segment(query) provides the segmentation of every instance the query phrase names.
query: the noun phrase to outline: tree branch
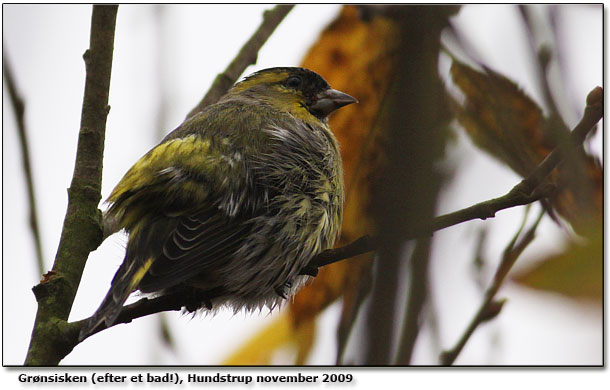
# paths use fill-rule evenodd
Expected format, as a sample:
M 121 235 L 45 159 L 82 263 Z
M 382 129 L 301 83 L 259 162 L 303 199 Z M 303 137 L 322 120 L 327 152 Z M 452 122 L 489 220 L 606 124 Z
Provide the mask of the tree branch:
M 22 160 L 27 189 L 29 205 L 29 224 L 32 232 L 37 260 L 39 275 L 44 274 L 44 263 L 38 218 L 34 186 L 33 175 L 31 167 L 31 162 L 24 115 L 25 109 L 24 102 L 16 88 L 12 70 L 3 46 L 3 59 L 2 59 L 4 79 L 5 80 L 11 104 L 15 113 L 16 120 L 22 156 Z
M 58 249 L 52 271 L 46 274 L 40 284 L 33 288 L 38 304 L 38 309 L 27 357 L 25 365 L 55 365 L 65 356 L 62 349 L 65 347 L 60 330 L 67 320 L 76 294 L 88 255 L 100 244 L 102 235 L 101 214 L 97 207 L 101 197 L 102 166 L 106 120 L 109 109 L 108 101 L 113 52 L 115 23 L 118 5 L 94 5 L 92 14 L 91 25 L 90 48 L 84 54 L 86 69 L 86 79 L 76 159 L 73 177 L 68 193 L 68 206 Z
M 407 231 L 402 239 L 407 239 L 431 234 L 435 231 L 467 221 L 494 217 L 496 212 L 508 208 L 531 203 L 550 195 L 554 187 L 547 185 L 541 185 L 550 172 L 561 162 L 564 156 L 564 147 L 558 147 L 525 179 L 518 184 L 504 196 L 486 201 L 458 211 L 434 218 L 430 227 L 416 231 Z M 223 73 L 218 75 L 213 85 L 201 102 L 189 114 L 189 118 L 204 107 L 216 101 L 238 78 L 248 65 L 256 61 L 256 53 L 277 26 L 291 9 L 293 5 L 280 5 L 265 13 L 262 24 Z M 380 238 L 365 236 L 345 246 L 325 251 L 315 257 L 302 273 L 316 275 L 318 268 L 342 260 L 377 249 Z M 176 311 L 185 306 L 184 296 L 177 294 L 150 299 L 144 298 L 131 305 L 125 306 L 116 323 L 127 323 L 137 318 L 164 311 Z M 570 137 L 573 145 L 580 145 L 588 133 L 603 115 L 603 90 L 598 86 L 587 96 L 587 106 L 582 119 L 572 132 Z M 56 340 L 57 352 L 51 360 L 34 359 L 31 345 L 26 364 L 54 364 L 70 352 L 77 343 L 79 331 L 86 319 L 76 322 L 55 324 L 61 331 L 62 337 L 61 342 Z M 63 279 L 57 276 L 63 271 L 60 266 L 58 250 L 57 266 L 35 290 L 39 304 L 46 294 L 42 292 L 51 280 Z M 85 126 L 85 112 L 91 108 L 87 102 L 88 90 L 86 87 L 83 109 L 83 119 L 80 138 L 86 138 L 95 126 Z M 70 191 L 72 201 L 79 163 L 85 158 L 78 153 L 75 175 Z M 75 272 L 79 275 L 72 289 L 75 293 L 84 265 L 84 259 Z M 94 76 L 89 74 L 90 62 L 95 62 L 86 55 L 87 67 L 87 85 Z M 106 87 L 104 113 L 97 112 L 98 119 L 102 117 L 105 125 L 107 97 Z M 99 184 L 92 187 L 97 188 L 95 204 L 96 217 L 99 198 Z M 110 49 L 108 67 L 108 82 L 112 53 L 112 38 L 109 42 Z M 101 143 L 98 147 L 100 164 L 103 150 L 103 127 Z M 96 23 L 92 23 L 92 34 L 91 57 L 93 57 L 94 37 L 93 29 Z M 101 234 L 97 219 L 95 218 L 96 234 Z M 95 334 L 107 327 L 103 326 L 95 330 Z M 94 6 L 94 19 L 95 9 L 111 7 Z M 86 185 L 81 190 L 87 195 Z M 36 325 L 32 340 L 34 340 L 37 330 Z M 40 309 L 36 319 L 39 323 Z M 79 138 L 79 151 L 82 146 Z M 63 242 L 66 225 L 64 225 Z M 114 19 L 111 24 L 113 31 Z
M 119 324 L 124 324 L 129 323 L 135 319 L 158 313 L 169 311 L 179 311 L 186 306 L 191 308 L 186 311 L 193 311 L 201 305 L 201 302 L 209 302 L 216 296 L 204 293 L 186 298 L 184 292 L 179 292 L 154 298 L 143 298 L 132 304 L 124 306 L 115 322 L 109 326 L 103 323 L 93 330 L 87 337 Z M 59 354 L 63 354 L 59 357 L 59 361 L 73 350 L 72 349 L 79 343 L 79 335 L 81 329 L 90 318 L 68 323 L 64 322 L 57 325 L 60 330 L 61 337 L 56 346 Z
M 259 50 L 282 21 L 285 17 L 292 9 L 295 5 L 276 5 L 273 9 L 265 11 L 263 15 L 263 20 L 258 29 L 242 47 L 236 56 L 228 66 L 225 71 L 217 75 L 211 87 L 197 106 L 187 114 L 187 119 L 204 109 L 205 107 L 218 101 L 237 80 L 248 66 L 256 63 Z
M 496 317 L 500 312 L 506 300 L 494 300 L 495 296 L 500 288 L 513 265 L 524 250 L 533 240 L 535 236 L 535 232 L 541 219 L 545 212 L 543 209 L 534 223 L 523 236 L 520 241 L 517 242 L 523 227 L 522 226 L 504 251 L 503 256 L 494 276 L 492 283 L 486 292 L 483 301 L 474 317 L 456 344 L 452 349 L 445 351 L 441 354 L 440 359 L 442 365 L 451 365 L 455 360 L 465 345 L 479 325 Z

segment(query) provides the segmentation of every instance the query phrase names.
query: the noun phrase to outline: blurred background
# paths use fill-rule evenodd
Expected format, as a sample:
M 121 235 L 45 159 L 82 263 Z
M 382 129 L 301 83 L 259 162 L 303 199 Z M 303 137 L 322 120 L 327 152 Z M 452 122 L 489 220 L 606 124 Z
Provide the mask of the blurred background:
M 452 115 L 441 163 L 445 178 L 436 203 L 436 216 L 505 194 L 545 155 L 553 147 L 536 141 L 523 118 L 497 109 L 514 104 L 536 118 L 535 128 L 559 121 L 571 130 L 581 117 L 589 90 L 603 83 L 603 5 L 549 5 L 518 7 L 514 5 L 467 5 L 455 10 L 441 34 L 443 46 L 437 69 L 451 98 Z M 86 340 L 61 362 L 67 365 L 122 365 L 311 364 L 315 365 L 362 364 L 368 302 L 366 285 L 372 282 L 371 260 L 363 255 L 326 271 L 291 304 L 278 311 L 247 314 L 221 310 L 216 316 L 163 313 L 111 328 Z M 121 5 L 118 12 L 105 149 L 102 196 L 104 200 L 130 166 L 183 120 L 261 22 L 266 5 Z M 526 247 L 496 297 L 507 299 L 498 315 L 477 328 L 454 363 L 465 365 L 601 365 L 603 356 L 601 203 L 593 206 L 594 223 L 571 218 L 580 211 L 560 200 L 580 197 L 569 193 L 552 205 L 554 219 L 545 214 L 536 231 L 536 238 Z M 344 243 L 372 231 L 369 193 L 383 134 L 372 133 L 385 91 L 395 73 L 396 27 L 386 11 L 334 5 L 297 5 L 275 31 L 245 74 L 269 67 L 304 65 L 321 74 L 334 87 L 358 97 L 361 105 L 338 113 L 331 124 L 342 144 L 348 189 Z M 10 64 L 16 86 L 24 101 L 44 269 L 51 269 L 59 240 L 74 163 L 85 76 L 82 54 L 88 48 L 91 10 L 89 5 L 3 5 L 3 59 Z M 476 313 L 506 247 L 526 217 L 524 206 L 499 212 L 494 219 L 468 222 L 434 233 L 429 256 L 427 296 L 410 365 L 437 365 L 442 352 L 454 346 Z M 29 208 L 15 116 L 3 83 L 3 365 L 23 365 L 36 312 L 36 301 L 30 289 L 42 278 L 28 222 Z M 100 304 L 123 257 L 126 238 L 123 232 L 110 237 L 90 255 L 69 320 L 89 317 Z M 497 118 L 514 117 L 509 129 L 521 124 L 525 129 L 517 148 L 532 150 L 526 163 L 516 166 L 514 149 L 490 146 L 484 123 L 474 123 L 483 111 Z M 587 196 L 601 202 L 602 123 L 585 142 Z M 397 318 L 401 318 L 407 298 L 409 266 L 405 265 L 398 288 Z M 542 206 L 536 202 L 527 215 L 527 226 L 532 226 Z M 507 145 L 515 137 L 505 133 L 492 135 L 498 145 Z M 485 67 L 512 81 L 499 86 Z M 484 94 L 476 104 L 476 90 Z

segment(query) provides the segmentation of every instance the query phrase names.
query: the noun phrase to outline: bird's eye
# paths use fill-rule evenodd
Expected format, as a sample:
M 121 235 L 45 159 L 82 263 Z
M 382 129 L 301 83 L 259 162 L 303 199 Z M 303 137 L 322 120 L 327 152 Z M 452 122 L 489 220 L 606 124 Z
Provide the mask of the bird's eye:
M 290 76 L 286 81 L 286 86 L 293 88 L 299 87 L 300 86 L 302 81 L 300 77 L 296 76 Z

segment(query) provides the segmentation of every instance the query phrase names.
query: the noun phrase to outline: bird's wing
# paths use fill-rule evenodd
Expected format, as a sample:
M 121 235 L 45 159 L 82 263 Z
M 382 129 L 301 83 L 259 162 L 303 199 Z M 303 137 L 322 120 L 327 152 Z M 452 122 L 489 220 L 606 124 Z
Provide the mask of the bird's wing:
M 150 292 L 173 286 L 186 280 L 227 258 L 227 254 L 240 245 L 241 236 L 247 227 L 236 222 L 244 218 L 243 200 L 253 196 L 247 196 L 248 184 L 245 162 L 230 146 L 203 134 L 187 134 L 181 137 L 169 139 L 154 148 L 145 155 L 132 167 L 115 188 L 108 200 L 112 204 L 107 213 L 121 222 L 121 227 L 126 228 L 130 236 L 124 261 L 114 277 L 108 294 L 95 314 L 81 330 L 81 340 L 89 336 L 103 321 L 108 326 L 115 322 L 125 301 L 132 291 L 137 289 Z M 212 142 L 220 143 L 212 147 Z
M 108 212 L 122 222 L 120 226 L 133 233 L 146 217 L 161 212 L 179 215 L 210 206 L 214 203 L 219 207 L 225 207 L 229 215 L 239 214 L 240 201 L 246 198 L 248 179 L 244 160 L 237 150 L 232 150 L 230 145 L 222 145 L 222 141 L 217 140 L 197 134 L 190 134 L 183 137 L 171 139 L 157 146 L 141 158 L 127 173 L 113 191 L 107 201 L 112 204 Z
M 150 151 L 135 164 L 116 187 L 108 201 L 113 203 L 108 212 L 117 217 L 131 234 L 125 261 L 134 261 L 144 264 L 150 256 L 154 258 L 154 263 L 143 283 L 147 290 L 155 290 L 181 281 L 198 272 L 206 263 L 213 264 L 215 258 L 222 259 L 233 248 L 240 244 L 238 237 L 249 228 L 243 224 L 245 217 L 253 215 L 264 200 L 264 194 L 256 189 L 247 166 L 247 158 L 240 149 L 229 143 L 227 138 L 207 134 L 193 133 L 167 140 Z
M 252 227 L 247 221 L 240 217 L 229 218 L 224 213 L 214 208 L 209 208 L 194 215 L 188 215 L 159 220 L 151 229 L 151 236 L 155 235 L 154 229 L 167 230 L 169 224 L 169 231 L 160 235 L 167 238 L 156 254 L 154 263 L 139 284 L 138 289 L 145 292 L 151 292 L 171 287 L 194 278 L 206 279 L 208 273 L 209 282 L 213 282 L 213 273 L 226 268 L 227 262 L 232 261 L 235 251 L 242 246 Z

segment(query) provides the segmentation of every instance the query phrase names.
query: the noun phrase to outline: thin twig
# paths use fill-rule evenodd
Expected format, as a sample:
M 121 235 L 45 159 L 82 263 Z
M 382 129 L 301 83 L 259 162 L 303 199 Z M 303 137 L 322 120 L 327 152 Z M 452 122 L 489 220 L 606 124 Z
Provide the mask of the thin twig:
M 263 21 L 256 31 L 242 47 L 236 56 L 228 66 L 225 71 L 217 75 L 211 87 L 197 106 L 187 114 L 187 119 L 199 112 L 205 107 L 218 101 L 237 80 L 248 66 L 256 63 L 259 50 L 264 44 L 277 27 L 295 5 L 276 5 L 273 9 L 265 11 L 263 15 Z
M 548 6 L 549 23 L 551 28 L 552 34 L 551 34 L 555 49 L 555 57 L 556 57 L 559 70 L 559 75 L 558 79 L 563 81 L 564 87 L 564 94 L 566 103 L 571 109 L 571 115 L 577 116 L 581 110 L 580 101 L 575 98 L 578 94 L 574 93 L 573 82 L 573 78 L 571 81 L 571 75 L 567 68 L 566 53 L 563 51 L 566 49 L 565 45 L 559 43 L 563 41 L 563 29 L 564 25 L 560 20 L 560 16 L 565 10 L 564 6 L 560 4 L 554 4 Z
M 589 133 L 603 116 L 603 89 L 598 86 L 591 91 L 587 96 L 585 110 L 582 118 L 570 134 L 568 142 L 562 143 L 551 152 L 528 177 L 519 184 L 520 188 L 518 190 L 530 194 L 535 189 L 566 156 L 576 147 L 580 147 Z
M 24 115 L 25 107 L 23 100 L 17 89 L 14 79 L 13 72 L 3 46 L 3 58 L 2 60 L 4 77 L 9 95 L 10 101 L 14 110 L 22 155 L 22 160 L 27 189 L 29 205 L 29 224 L 33 237 L 38 267 L 38 275 L 42 275 L 45 271 L 40 232 L 39 228 L 33 176 L 31 166 L 31 162 Z
M 500 312 L 506 300 L 494 300 L 495 296 L 502 285 L 511 268 L 527 246 L 532 242 L 535 236 L 535 232 L 545 212 L 543 209 L 534 223 L 522 237 L 517 241 L 522 229 L 522 226 L 504 251 L 503 256 L 494 276 L 492 283 L 487 290 L 483 301 L 474 317 L 454 347 L 443 352 L 440 357 L 440 361 L 442 365 L 451 365 L 455 360 L 479 325 L 496 317 Z
M 555 190 L 554 186 L 544 186 L 541 191 L 536 192 L 529 197 L 516 190 L 520 183 L 503 196 L 486 201 L 478 203 L 474 205 L 451 213 L 439 216 L 433 219 L 431 227 L 423 228 L 419 231 L 409 232 L 405 235 L 404 239 L 410 239 L 425 235 L 429 235 L 435 231 L 459 224 L 471 220 L 492 218 L 499 211 L 517 206 L 529 204 L 546 197 L 550 196 Z M 335 263 L 342 260 L 368 252 L 374 251 L 378 248 L 379 242 L 379 238 L 366 235 L 342 247 L 327 250 L 321 253 L 313 259 L 308 266 L 303 269 L 303 274 L 316 276 L 315 270 L 320 267 Z
M 342 247 L 327 250 L 319 254 L 310 262 L 310 266 L 304 268 L 301 273 L 306 275 L 317 276 L 317 268 L 324 266 L 368 252 L 375 250 L 379 246 L 376 238 L 365 235 L 350 243 Z
M 549 109 L 551 116 L 556 117 L 562 125 L 562 128 L 566 131 L 568 130 L 558 108 L 554 97 L 552 93 L 548 77 L 548 69 L 552 54 L 551 48 L 547 46 L 543 46 L 537 47 L 537 45 L 533 23 L 531 14 L 528 6 L 522 4 L 517 6 L 518 9 L 527 31 L 528 40 L 532 53 L 536 60 L 535 62 L 538 75 L 537 79 L 546 104 Z
M 355 291 L 352 293 L 351 304 L 346 301 L 349 299 L 345 294 L 343 298 L 343 312 L 339 320 L 336 333 L 337 347 L 337 352 L 335 365 L 341 365 L 350 364 L 343 360 L 348 341 L 353 329 L 360 310 L 369 294 L 372 288 L 373 282 L 372 271 L 374 270 L 371 263 L 366 265 L 362 265 L 362 269 L 360 275 Z

